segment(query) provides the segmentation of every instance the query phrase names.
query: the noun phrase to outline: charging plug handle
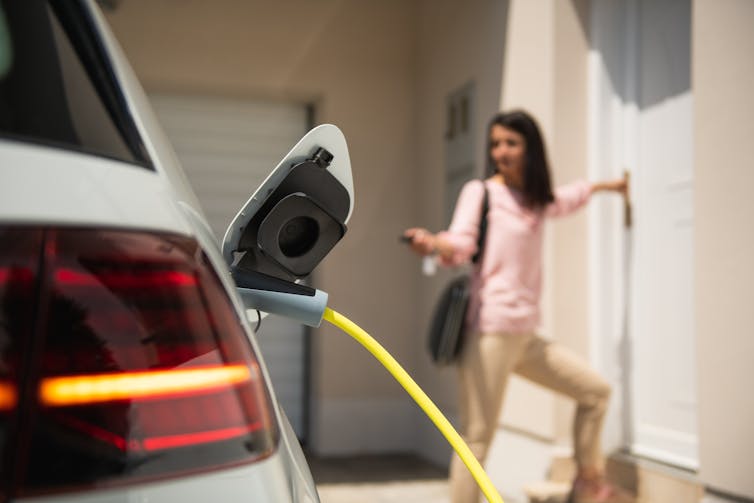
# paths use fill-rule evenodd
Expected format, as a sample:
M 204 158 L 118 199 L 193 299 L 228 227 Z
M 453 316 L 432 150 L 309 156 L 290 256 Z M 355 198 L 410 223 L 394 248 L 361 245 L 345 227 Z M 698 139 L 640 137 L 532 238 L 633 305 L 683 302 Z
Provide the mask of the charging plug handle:
M 323 318 L 327 303 L 328 293 L 306 286 L 290 282 L 261 273 L 232 267 L 231 274 L 237 285 L 237 290 L 241 297 L 246 308 L 253 309 L 290 318 L 312 327 L 319 327 Z

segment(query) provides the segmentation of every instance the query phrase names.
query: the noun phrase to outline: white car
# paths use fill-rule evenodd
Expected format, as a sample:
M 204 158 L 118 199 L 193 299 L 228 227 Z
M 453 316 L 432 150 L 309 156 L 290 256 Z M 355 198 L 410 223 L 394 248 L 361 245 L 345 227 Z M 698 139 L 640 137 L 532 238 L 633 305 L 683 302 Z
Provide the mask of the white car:
M 209 228 L 173 152 L 154 117 L 143 92 L 93 0 L 28 0 L 0 2 L 0 501 L 191 502 L 318 502 L 315 485 L 297 440 L 275 398 L 246 313 L 248 308 L 229 272 L 230 266 Z M 283 259 L 309 251 L 286 245 Z M 344 233 L 343 217 L 335 230 Z

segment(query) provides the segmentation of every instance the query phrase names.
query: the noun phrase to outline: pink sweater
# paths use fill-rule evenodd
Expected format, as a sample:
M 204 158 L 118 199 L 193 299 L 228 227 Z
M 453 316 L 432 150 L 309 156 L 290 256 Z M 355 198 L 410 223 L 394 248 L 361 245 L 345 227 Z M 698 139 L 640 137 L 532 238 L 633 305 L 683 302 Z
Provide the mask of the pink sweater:
M 474 268 L 471 281 L 471 294 L 466 322 L 469 331 L 486 333 L 494 332 L 531 333 L 537 329 L 540 321 L 540 303 L 542 276 L 542 251 L 544 218 L 568 215 L 583 206 L 590 198 L 591 186 L 586 180 L 572 183 L 555 189 L 555 201 L 537 212 L 523 207 L 520 193 L 502 184 L 488 180 L 484 182 L 487 188 L 489 205 L 487 234 L 483 257 Z M 482 181 L 472 180 L 462 187 L 450 227 L 438 235 L 455 247 L 453 259 L 442 261 L 443 265 L 453 266 L 468 262 L 476 251 L 483 190 Z

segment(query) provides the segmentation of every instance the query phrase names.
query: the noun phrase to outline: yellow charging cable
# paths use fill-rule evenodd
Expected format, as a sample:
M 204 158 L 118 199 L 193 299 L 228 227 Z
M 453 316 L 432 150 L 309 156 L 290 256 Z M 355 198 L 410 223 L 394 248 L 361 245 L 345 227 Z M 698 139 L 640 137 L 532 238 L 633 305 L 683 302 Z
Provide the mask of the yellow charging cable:
M 484 495 L 490 503 L 504 503 L 501 497 L 484 470 L 465 442 L 441 412 L 410 376 L 390 354 L 373 338 L 349 319 L 327 307 L 324 312 L 323 319 L 343 330 L 359 342 L 383 365 L 417 403 L 445 437 L 467 467 L 476 481 Z

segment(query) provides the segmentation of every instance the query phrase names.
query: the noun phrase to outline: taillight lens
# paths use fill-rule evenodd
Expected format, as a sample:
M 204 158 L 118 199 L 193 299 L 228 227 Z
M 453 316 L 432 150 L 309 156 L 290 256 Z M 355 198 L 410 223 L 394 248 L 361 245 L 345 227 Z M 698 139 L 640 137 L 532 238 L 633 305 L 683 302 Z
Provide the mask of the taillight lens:
M 18 413 L 23 389 L 20 375 L 24 362 L 22 355 L 28 354 L 33 344 L 33 321 L 36 313 L 34 300 L 36 291 L 36 280 L 42 240 L 42 232 L 28 229 L 9 229 L 0 227 L 0 477 L 2 481 L 0 488 L 0 500 L 4 501 L 8 498 L 16 466 L 13 443 L 18 437 L 21 420 Z
M 28 357 L 23 379 L 28 394 L 19 413 L 24 417 L 18 446 L 23 463 L 16 476 L 18 494 L 34 494 L 62 488 L 165 476 L 252 461 L 270 454 L 278 442 L 270 402 L 255 358 L 236 313 L 216 275 L 194 240 L 172 235 L 118 231 L 58 229 L 44 232 L 36 298 L 38 313 L 33 338 L 37 340 Z M 4 390 L 0 386 L 0 408 Z

